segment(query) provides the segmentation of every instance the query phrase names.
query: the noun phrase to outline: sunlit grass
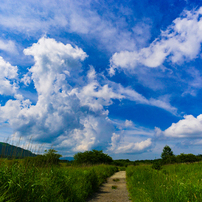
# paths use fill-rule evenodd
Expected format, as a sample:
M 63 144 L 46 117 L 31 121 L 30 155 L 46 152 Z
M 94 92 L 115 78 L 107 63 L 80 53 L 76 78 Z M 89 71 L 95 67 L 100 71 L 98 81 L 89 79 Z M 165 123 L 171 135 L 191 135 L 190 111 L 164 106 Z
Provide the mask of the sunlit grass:
M 171 202 L 175 202 L 183 201 L 181 202 L 190 201 L 188 202 L 195 201 L 202 201 L 202 163 L 186 164 L 181 164 L 167 165 L 163 166 L 163 169 L 159 171 L 151 168 L 151 166 L 131 166 L 126 169 L 127 175 L 127 182 L 130 194 L 133 201 L 140 201 L 144 202 L 145 201 L 160 202 L 164 201 Z
M 101 165 L 94 166 L 88 167 L 73 167 L 71 166 L 65 167 L 64 164 L 62 166 L 39 167 L 31 166 L 27 166 L 21 162 L 24 160 L 8 160 L 0 159 L 0 201 L 11 202 L 18 202 L 29 201 L 38 202 L 43 201 L 52 202 L 69 201 L 74 202 L 86 201 L 86 198 L 98 189 L 101 184 L 106 181 L 106 178 L 112 175 L 117 169 L 115 166 Z

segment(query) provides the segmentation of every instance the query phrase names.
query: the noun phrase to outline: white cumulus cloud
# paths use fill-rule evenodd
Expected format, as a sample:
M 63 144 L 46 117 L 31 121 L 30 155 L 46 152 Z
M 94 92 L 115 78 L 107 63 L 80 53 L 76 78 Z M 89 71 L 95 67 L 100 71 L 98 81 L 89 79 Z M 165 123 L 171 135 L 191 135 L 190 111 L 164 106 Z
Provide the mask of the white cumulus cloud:
M 182 138 L 191 138 L 202 137 L 202 115 L 200 115 L 195 118 L 195 117 L 191 115 L 187 115 L 183 117 L 185 118 L 176 123 L 172 123 L 172 124 L 169 128 L 164 131 L 163 130 L 163 134 L 167 137 Z
M 8 95 L 13 95 L 16 91 L 17 86 L 16 81 L 16 80 L 18 76 L 18 72 L 17 74 L 18 69 L 17 66 L 13 66 L 8 62 L 6 62 L 0 55 L 0 73 L 1 71 L 0 78 L 0 94 L 3 95 L 3 94 Z
M 75 79 L 79 78 L 79 74 L 82 70 L 81 62 L 88 56 L 81 48 L 73 47 L 69 44 L 65 45 L 50 38 L 42 37 L 39 41 L 23 51 L 24 53 L 34 57 L 35 64 L 31 67 L 21 80 L 25 85 L 29 85 L 31 80 L 34 84 L 38 97 L 35 105 L 28 99 L 18 96 L 16 100 L 8 100 L 5 105 L 0 107 L 0 117 L 1 122 L 8 121 L 17 136 L 32 138 L 33 141 L 41 143 L 44 142 L 51 144 L 59 148 L 67 148 L 72 152 L 82 151 L 90 149 L 97 146 L 104 147 L 108 146 L 112 134 L 115 129 L 107 117 L 108 113 L 103 107 L 112 104 L 112 99 L 118 99 L 124 97 L 114 92 L 108 85 L 101 85 L 96 79 L 96 73 L 92 66 L 87 75 L 87 82 L 83 81 L 79 84 Z M 11 79 L 17 77 L 17 67 L 13 67 L 2 59 L 2 63 L 4 66 L 4 77 Z
M 197 10 L 187 11 L 185 10 L 180 17 L 176 18 L 170 26 L 166 30 L 161 32 L 161 35 L 152 42 L 149 47 L 143 48 L 138 51 L 137 50 L 132 52 L 128 51 L 122 51 L 113 55 L 110 61 L 111 66 L 108 72 L 112 75 L 116 74 L 115 73 L 115 69 L 120 68 L 129 70 L 137 67 L 137 65 L 143 65 L 152 68 L 158 67 L 163 64 L 164 61 L 167 60 L 171 61 L 173 63 L 181 63 L 186 60 L 191 60 L 197 57 L 201 49 L 202 37 L 201 33 L 202 29 L 202 20 L 201 16 L 202 12 L 202 7 Z
M 119 134 L 113 133 L 112 137 L 111 138 L 111 147 L 108 148 L 109 151 L 115 153 L 142 153 L 148 150 L 152 145 L 151 137 L 145 140 L 138 142 L 137 142 L 134 137 L 134 142 L 130 141 L 131 142 L 127 141 L 127 138 L 121 137 L 121 134 Z
M 81 79 L 79 75 L 82 71 L 82 62 L 88 55 L 81 49 L 68 44 L 64 44 L 53 39 L 42 37 L 39 41 L 23 51 L 25 54 L 33 57 L 35 62 L 33 66 L 29 68 L 21 80 L 27 86 L 33 82 L 37 95 L 36 103 L 32 103 L 29 99 L 25 99 L 20 93 L 20 88 L 18 94 L 14 92 L 15 99 L 8 100 L 5 105 L 0 107 L 0 122 L 8 122 L 13 129 L 17 137 L 31 138 L 36 143 L 43 143 L 53 144 L 58 150 L 64 148 L 71 154 L 75 152 L 88 150 L 95 147 L 104 148 L 108 148 L 111 143 L 111 151 L 117 153 L 133 153 L 142 152 L 150 148 L 152 139 L 147 137 L 142 140 L 141 135 L 150 135 L 150 131 L 135 127 L 132 121 L 127 120 L 122 124 L 122 128 L 127 128 L 127 133 L 125 130 L 125 135 L 120 137 L 122 129 L 112 122 L 108 117 L 109 111 L 105 108 L 112 104 L 115 99 L 121 100 L 126 99 L 142 104 L 157 106 L 172 112 L 174 108 L 162 101 L 154 99 L 147 99 L 136 91 L 129 88 L 125 88 L 119 84 L 111 82 L 102 75 L 101 81 L 92 65 L 86 75 L 84 72 Z M 17 68 L 10 65 L 0 58 L 0 67 L 3 73 L 2 80 L 6 79 L 7 82 L 18 77 Z M 131 134 L 139 137 L 133 138 Z M 118 130 L 117 136 L 112 134 L 116 134 L 116 130 Z M 1 92 L 5 94 L 5 90 Z

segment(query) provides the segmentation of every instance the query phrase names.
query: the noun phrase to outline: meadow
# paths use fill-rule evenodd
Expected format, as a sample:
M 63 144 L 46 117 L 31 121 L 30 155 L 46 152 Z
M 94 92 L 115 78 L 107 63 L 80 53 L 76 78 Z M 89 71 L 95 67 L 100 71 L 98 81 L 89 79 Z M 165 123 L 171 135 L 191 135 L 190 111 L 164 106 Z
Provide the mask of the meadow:
M 153 169 L 151 165 L 128 166 L 126 170 L 128 190 L 129 190 L 132 201 L 139 202 L 193 202 L 191 201 L 198 202 L 202 202 L 202 162 L 197 162 L 197 163 L 164 165 L 161 170 Z
M 37 202 L 81 202 L 85 201 L 92 193 L 96 191 L 101 184 L 106 181 L 106 178 L 110 176 L 117 171 L 117 167 L 108 165 L 82 166 L 68 166 L 68 164 L 62 162 L 62 165 L 54 166 L 32 166 L 22 159 L 20 160 L 10 160 L 0 159 L 0 201 L 3 202 Z
M 127 159 L 114 160 L 109 156 L 101 151 L 96 150 L 81 152 L 74 155 L 74 162 L 60 160 L 61 155 L 54 149 L 45 150 L 44 155 L 32 155 L 28 152 L 28 156 L 21 159 L 13 153 L 17 149 L 6 144 L 7 150 L 13 155 L 3 154 L 0 160 L 0 202 L 60 202 L 84 202 L 90 196 L 97 191 L 100 185 L 110 176 L 119 170 L 126 170 L 127 180 L 127 184 L 131 199 L 134 202 L 202 202 L 202 155 L 196 156 L 192 154 L 182 154 L 175 156 L 169 146 L 165 146 L 162 154 L 162 159 L 148 160 L 137 161 L 133 162 Z M 19 149 L 18 153 L 23 153 Z

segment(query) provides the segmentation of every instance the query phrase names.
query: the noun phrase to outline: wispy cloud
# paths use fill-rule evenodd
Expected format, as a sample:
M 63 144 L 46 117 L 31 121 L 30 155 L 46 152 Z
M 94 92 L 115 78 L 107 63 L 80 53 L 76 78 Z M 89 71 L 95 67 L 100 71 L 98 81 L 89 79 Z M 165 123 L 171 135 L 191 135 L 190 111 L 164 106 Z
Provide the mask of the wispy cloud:
M 105 77 L 102 76 L 104 75 L 97 75 L 93 67 L 92 66 L 87 75 L 88 79 L 88 80 L 87 84 L 80 89 L 76 88 L 72 89 L 71 93 L 69 94 L 76 94 L 79 98 L 81 101 L 82 105 L 86 105 L 90 107 L 94 111 L 103 109 L 103 106 L 108 106 L 112 104 L 114 99 L 123 100 L 125 100 L 124 99 L 133 101 L 139 104 L 154 106 L 160 108 L 161 108 L 175 115 L 177 115 L 177 108 L 172 106 L 169 102 L 169 99 L 166 99 L 166 95 L 164 98 L 163 96 L 156 99 L 152 98 L 148 99 L 133 89 L 129 87 L 124 87 L 120 84 L 113 82 L 109 80 Z M 101 81 L 102 85 L 99 83 L 98 78 L 100 76 L 101 77 Z
M 120 130 L 118 130 L 112 134 L 110 146 L 108 148 L 108 152 L 110 153 L 121 154 L 132 154 L 143 153 L 151 149 L 154 145 L 153 141 L 152 141 L 154 134 L 154 130 L 138 126 L 137 126 L 130 120 L 121 121 L 119 120 L 109 120 Z
M 17 48 L 15 42 L 14 42 L 10 40 L 2 40 L 1 38 L 0 43 L 0 50 L 1 50 L 11 53 L 17 54 L 18 53 Z
M 190 78 L 189 80 L 185 79 L 181 79 L 182 82 L 188 85 L 188 86 L 184 91 L 182 94 L 182 96 L 184 96 L 188 94 L 193 95 L 191 96 L 196 96 L 199 89 L 200 90 L 202 86 L 202 77 L 200 71 L 194 67 L 191 67 L 187 69 L 186 72 L 189 76 Z
M 108 10 L 106 14 L 105 3 L 101 1 L 85 1 L 85 3 L 80 1 L 48 1 L 26 1 L 24 0 L 19 2 L 3 1 L 2 0 L 0 8 L 1 12 L 0 17 L 0 24 L 3 29 L 8 29 L 34 37 L 38 37 L 42 34 L 51 33 L 58 29 L 64 32 L 75 33 L 82 36 L 88 41 L 95 40 L 99 48 L 114 52 L 124 50 L 132 51 L 137 49 L 137 46 L 144 46 L 150 38 L 151 21 L 148 19 L 142 19 L 142 22 L 136 22 L 132 12 L 130 12 L 130 8 L 124 7 L 120 7 L 114 2 L 114 6 L 118 12 L 122 14 L 121 16 L 117 15 L 113 12 Z M 127 16 L 129 17 L 134 25 L 132 29 L 128 30 Z M 102 15 L 95 9 L 95 5 L 104 11 Z
M 111 138 L 111 147 L 108 148 L 109 152 L 112 152 L 116 154 L 119 153 L 143 153 L 147 151 L 147 150 L 151 148 L 152 144 L 151 138 L 149 138 L 143 141 L 137 142 L 138 141 L 133 142 L 130 142 L 125 139 L 127 138 L 123 138 L 120 134 L 113 133 L 112 137 Z M 133 141 L 136 139 L 134 137 Z

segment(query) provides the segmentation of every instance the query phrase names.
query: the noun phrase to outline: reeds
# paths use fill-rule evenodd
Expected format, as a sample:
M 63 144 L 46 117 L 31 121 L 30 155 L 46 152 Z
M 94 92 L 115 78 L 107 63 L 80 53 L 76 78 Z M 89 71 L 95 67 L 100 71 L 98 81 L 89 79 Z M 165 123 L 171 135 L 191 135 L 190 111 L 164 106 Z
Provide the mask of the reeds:
M 106 178 L 112 175 L 116 171 L 116 167 L 112 166 L 102 165 L 87 167 L 57 167 L 59 166 L 44 167 L 26 166 L 18 160 L 12 161 L 13 163 L 9 165 L 8 160 L 4 160 L 0 166 L 0 201 L 6 201 L 4 202 L 13 201 L 18 202 L 29 201 L 38 202 L 43 201 L 52 202 L 61 201 L 82 202 L 86 200 L 88 196 L 95 192 L 102 183 L 105 182 Z
M 0 202 L 61 202 L 65 201 L 72 202 L 84 202 L 92 193 L 96 191 L 101 184 L 107 180 L 105 179 L 117 171 L 117 167 L 108 165 L 84 166 L 80 167 L 72 166 L 69 163 L 65 165 L 63 162 L 61 167 L 60 162 L 55 165 L 55 161 L 50 160 L 48 153 L 34 157 L 23 158 L 23 152 L 22 152 L 19 160 L 18 149 L 11 151 L 10 156 L 13 158 L 0 158 Z M 5 147 L 3 147 L 2 153 L 7 155 L 10 145 L 5 143 Z M 28 148 L 34 151 L 31 142 L 27 144 L 26 150 Z M 18 145 L 22 145 L 19 140 Z M 57 151 L 52 149 L 53 153 Z M 59 158 L 56 153 L 55 155 Z M 35 147 L 35 152 L 37 151 Z

